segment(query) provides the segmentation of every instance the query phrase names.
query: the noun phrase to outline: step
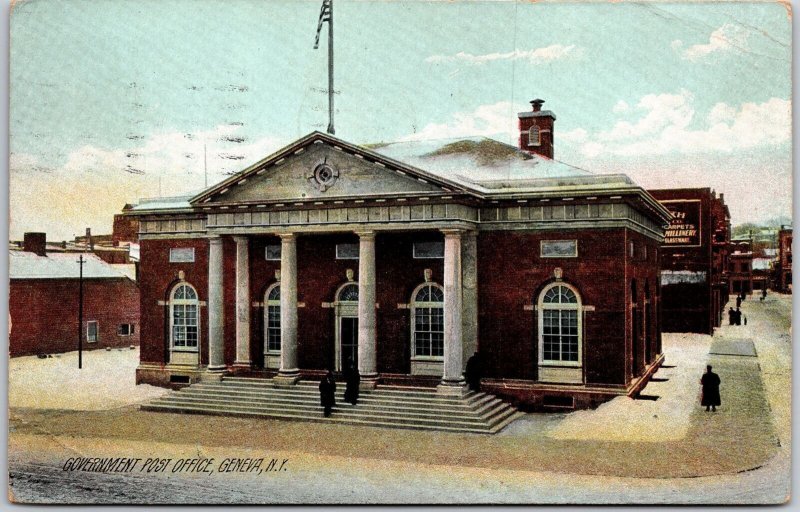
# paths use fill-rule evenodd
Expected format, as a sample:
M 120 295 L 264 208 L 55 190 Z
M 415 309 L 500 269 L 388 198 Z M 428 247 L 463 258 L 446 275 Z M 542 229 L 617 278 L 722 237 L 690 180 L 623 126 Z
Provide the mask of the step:
M 493 434 L 492 430 L 488 428 L 475 429 L 446 426 L 438 426 L 432 427 L 423 425 L 403 424 L 387 421 L 369 421 L 354 419 L 343 419 L 332 416 L 327 418 L 320 415 L 310 416 L 291 414 L 277 415 L 258 413 L 243 413 L 209 410 L 201 408 L 188 408 L 178 409 L 146 404 L 141 406 L 141 410 L 156 412 L 167 412 L 185 414 L 197 414 L 250 417 L 295 421 L 309 421 L 313 422 L 362 426 L 381 428 L 394 428 L 418 430 L 441 431 L 468 434 Z
M 251 388 L 242 386 L 218 383 L 201 383 L 180 389 L 182 393 L 188 390 L 213 390 L 239 394 L 251 394 L 255 395 L 260 393 L 281 394 L 286 396 L 309 397 L 319 397 L 319 390 L 291 388 L 280 388 L 261 386 Z M 398 400 L 439 405 L 470 403 L 483 397 L 483 393 L 469 395 L 462 399 L 434 394 L 408 396 L 403 394 L 387 394 L 380 390 L 361 392 L 359 396 L 382 397 Z M 337 389 L 337 395 L 344 393 L 344 388 Z
M 206 388 L 196 389 L 189 387 L 178 392 L 175 396 L 199 397 L 204 396 L 225 397 L 229 399 L 284 402 L 288 404 L 295 403 L 319 403 L 319 393 L 305 394 L 267 390 L 260 392 L 246 392 L 236 389 L 210 389 Z M 476 404 L 458 402 L 454 403 L 433 403 L 399 399 L 395 397 L 384 397 L 366 394 L 359 397 L 359 404 L 368 405 L 385 405 L 403 409 L 434 408 L 438 410 L 455 412 L 468 411 L 475 411 Z M 495 400 L 488 396 L 482 398 L 477 405 L 482 406 Z M 344 392 L 336 393 L 337 401 L 344 401 Z
M 443 411 L 435 409 L 423 409 L 405 408 L 399 409 L 390 405 L 377 404 L 367 405 L 360 404 L 355 407 L 340 400 L 339 405 L 348 410 L 361 414 L 384 415 L 399 415 L 405 418 L 418 418 L 441 419 L 446 420 L 452 418 L 458 418 L 464 421 L 483 421 L 492 415 L 488 414 L 481 416 L 468 409 L 454 413 L 449 411 Z M 317 402 L 305 402 L 285 403 L 268 400 L 231 400 L 225 397 L 191 396 L 184 396 L 168 395 L 157 400 L 158 403 L 169 403 L 177 405 L 184 404 L 193 404 L 226 405 L 241 407 L 272 409 L 282 408 L 288 410 L 320 410 L 322 406 Z M 497 410 L 491 413 L 496 414 Z
M 293 409 L 288 411 L 284 408 L 256 407 L 233 404 L 218 404 L 202 402 L 192 403 L 176 403 L 164 399 L 154 401 L 147 405 L 166 407 L 176 410 L 193 409 L 200 409 L 217 411 L 221 413 L 242 414 L 264 414 L 277 417 L 288 415 L 314 416 L 322 414 L 322 407 Z M 467 420 L 459 418 L 446 418 L 442 419 L 419 417 L 394 416 L 354 411 L 344 407 L 336 407 L 333 412 L 341 419 L 358 419 L 364 421 L 390 422 L 401 424 L 410 424 L 424 426 L 453 426 L 461 428 L 488 428 L 485 422 L 478 420 Z

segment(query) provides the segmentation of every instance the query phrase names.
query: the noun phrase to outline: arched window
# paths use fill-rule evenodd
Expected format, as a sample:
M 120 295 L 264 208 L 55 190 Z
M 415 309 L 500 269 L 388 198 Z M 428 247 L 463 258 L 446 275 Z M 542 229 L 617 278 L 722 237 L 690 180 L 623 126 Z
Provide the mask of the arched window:
M 433 283 L 425 283 L 413 291 L 411 303 L 411 318 L 413 357 L 429 357 L 442 358 L 444 354 L 444 292 L 441 286 Z
M 197 292 L 192 286 L 186 283 L 180 283 L 173 288 L 170 300 L 170 317 L 171 345 L 173 349 L 191 351 L 197 351 L 199 335 L 199 304 Z
M 280 287 L 279 283 L 275 283 L 266 290 L 264 303 L 265 309 L 265 347 L 267 352 L 280 352 L 281 348 L 281 330 L 280 291 Z
M 540 295 L 538 307 L 540 312 L 539 317 L 539 364 L 554 364 L 560 366 L 580 366 L 582 358 L 582 335 L 581 302 L 576 290 L 570 286 L 563 283 L 554 283 L 545 288 Z
M 358 302 L 359 297 L 358 286 L 356 283 L 344 285 L 339 291 L 337 298 L 337 302 Z
M 528 145 L 531 146 L 537 146 L 541 145 L 541 137 L 540 128 L 536 125 L 534 125 L 529 128 L 529 132 Z

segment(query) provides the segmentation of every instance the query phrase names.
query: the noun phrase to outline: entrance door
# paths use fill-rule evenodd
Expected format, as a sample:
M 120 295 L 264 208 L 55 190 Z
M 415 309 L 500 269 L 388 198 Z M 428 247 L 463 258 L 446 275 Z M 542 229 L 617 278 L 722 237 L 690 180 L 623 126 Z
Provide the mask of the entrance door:
M 340 360 L 338 365 L 340 370 L 346 370 L 348 362 L 352 360 L 352 362 L 357 368 L 358 362 L 358 317 L 340 317 L 339 339 L 340 347 Z

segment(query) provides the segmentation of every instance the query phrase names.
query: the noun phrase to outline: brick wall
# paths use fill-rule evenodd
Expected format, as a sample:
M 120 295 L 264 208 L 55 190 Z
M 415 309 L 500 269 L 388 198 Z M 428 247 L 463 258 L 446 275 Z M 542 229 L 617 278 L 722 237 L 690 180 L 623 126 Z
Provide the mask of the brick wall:
M 43 353 L 61 353 L 77 350 L 78 332 L 79 279 L 42 279 L 38 280 L 11 280 L 9 298 L 10 327 L 9 348 L 11 356 L 31 355 Z M 139 344 L 141 328 L 139 321 L 139 287 L 129 279 L 84 279 L 84 324 L 82 328 L 84 339 L 83 348 L 89 350 L 110 347 L 125 347 Z M 98 341 L 93 343 L 86 342 L 87 321 L 98 321 Z M 118 334 L 119 324 L 134 324 L 133 335 L 122 336 Z

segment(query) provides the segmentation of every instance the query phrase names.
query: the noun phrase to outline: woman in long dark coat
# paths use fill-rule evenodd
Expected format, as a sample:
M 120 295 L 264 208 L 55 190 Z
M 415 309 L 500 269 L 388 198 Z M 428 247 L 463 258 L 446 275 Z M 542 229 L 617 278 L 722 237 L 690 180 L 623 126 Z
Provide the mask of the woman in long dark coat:
M 359 371 L 352 362 L 349 362 L 344 374 L 344 378 L 346 383 L 346 387 L 344 395 L 344 400 L 352 405 L 356 405 L 359 397 L 360 375 Z
M 721 406 L 721 399 L 719 389 L 721 381 L 718 375 L 712 372 L 712 365 L 707 365 L 707 372 L 701 377 L 702 392 L 701 405 L 706 407 L 706 411 L 716 411 L 716 406 Z
M 481 358 L 477 351 L 468 359 L 465 370 L 465 379 L 470 389 L 474 391 L 480 391 L 480 383 L 483 371 Z
M 332 371 L 329 370 L 326 376 L 321 381 L 319 385 L 320 396 L 321 404 L 324 409 L 324 416 L 327 417 L 331 416 L 332 409 L 335 404 L 335 399 L 336 383 Z

